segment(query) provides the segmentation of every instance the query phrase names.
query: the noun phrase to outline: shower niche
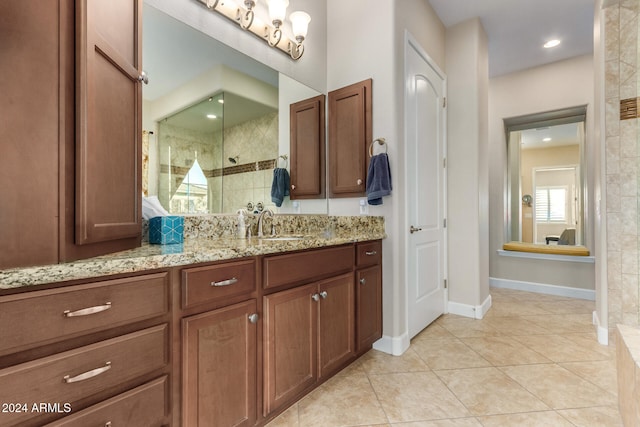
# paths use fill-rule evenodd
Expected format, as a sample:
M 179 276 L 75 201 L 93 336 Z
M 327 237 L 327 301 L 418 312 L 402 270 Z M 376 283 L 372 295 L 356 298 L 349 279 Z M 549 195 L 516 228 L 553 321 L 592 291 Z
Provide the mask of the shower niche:
M 200 101 L 159 121 L 157 126 L 158 134 L 159 168 L 158 197 L 163 206 L 172 214 L 233 213 L 251 203 L 262 203 L 266 208 L 272 205 L 270 194 L 273 171 L 278 159 L 278 105 L 267 105 L 226 91 L 209 95 Z

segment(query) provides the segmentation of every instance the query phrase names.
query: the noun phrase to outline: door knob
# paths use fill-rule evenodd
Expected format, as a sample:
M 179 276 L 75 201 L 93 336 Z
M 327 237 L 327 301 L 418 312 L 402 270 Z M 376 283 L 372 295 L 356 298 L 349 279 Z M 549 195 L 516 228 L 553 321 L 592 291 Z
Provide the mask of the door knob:
M 417 228 L 412 225 L 410 227 L 410 233 L 412 234 L 414 233 L 422 230 L 422 228 Z

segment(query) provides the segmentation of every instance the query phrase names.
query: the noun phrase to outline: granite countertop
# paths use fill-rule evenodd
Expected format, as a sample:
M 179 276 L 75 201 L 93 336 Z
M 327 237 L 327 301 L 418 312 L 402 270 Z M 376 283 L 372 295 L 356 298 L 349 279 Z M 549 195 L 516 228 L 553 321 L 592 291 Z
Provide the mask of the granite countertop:
M 225 238 L 206 239 L 196 238 L 186 238 L 184 244 L 164 245 L 153 245 L 145 243 L 139 248 L 74 262 L 32 267 L 11 269 L 0 271 L 0 290 L 14 289 L 56 282 L 77 280 L 109 275 L 138 272 L 148 270 L 247 257 L 345 244 L 350 243 L 382 239 L 386 237 L 383 231 L 359 231 L 351 233 L 338 233 L 330 238 L 321 235 L 307 235 L 299 240 L 274 240 L 253 238 L 249 239 Z

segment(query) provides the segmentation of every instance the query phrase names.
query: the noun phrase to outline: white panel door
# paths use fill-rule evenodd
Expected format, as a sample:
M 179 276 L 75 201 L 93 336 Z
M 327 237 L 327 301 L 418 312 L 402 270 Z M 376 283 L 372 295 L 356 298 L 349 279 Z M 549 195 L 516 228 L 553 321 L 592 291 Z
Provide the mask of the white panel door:
M 445 78 L 414 40 L 407 36 L 405 55 L 406 110 L 405 115 L 407 194 L 406 211 L 408 227 L 406 231 L 407 236 L 408 320 L 408 330 L 410 339 L 445 312 L 446 294 L 444 285 L 446 271 L 445 194 L 445 171 L 446 135 Z

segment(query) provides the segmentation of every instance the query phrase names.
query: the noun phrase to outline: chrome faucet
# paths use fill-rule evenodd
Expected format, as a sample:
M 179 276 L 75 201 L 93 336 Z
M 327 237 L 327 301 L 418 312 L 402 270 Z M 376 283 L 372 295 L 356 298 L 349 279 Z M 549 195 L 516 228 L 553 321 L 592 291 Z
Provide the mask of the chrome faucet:
M 263 225 L 264 217 L 265 215 L 270 217 L 273 218 L 273 213 L 274 212 L 269 209 L 264 209 L 260 214 L 258 220 L 258 232 L 257 237 L 260 238 L 264 237 L 263 230 Z

